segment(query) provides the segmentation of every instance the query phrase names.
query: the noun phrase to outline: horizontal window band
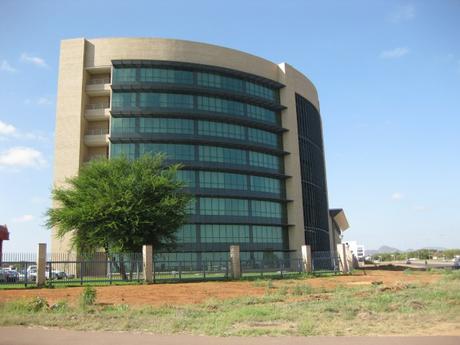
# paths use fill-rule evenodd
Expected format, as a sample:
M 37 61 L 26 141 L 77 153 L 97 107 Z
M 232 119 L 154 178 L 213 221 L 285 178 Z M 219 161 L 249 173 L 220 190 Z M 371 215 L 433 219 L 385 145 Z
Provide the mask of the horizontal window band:
M 230 245 L 240 245 L 240 252 L 244 250 L 245 251 L 279 251 L 288 250 L 289 248 L 288 243 L 274 243 L 266 242 L 268 243 L 245 242 L 234 241 L 230 242 L 195 242 L 177 243 L 178 250 L 186 252 L 188 251 L 205 252 L 223 252 L 227 249 L 228 251 Z
M 287 225 L 284 219 L 276 218 L 259 217 L 247 216 L 229 216 L 207 215 L 188 215 L 187 220 L 187 224 L 223 224 L 246 225 L 283 226 L 293 226 L 291 225 Z
M 129 118 L 131 117 L 136 118 L 141 117 L 164 118 L 200 119 L 246 126 L 269 131 L 275 133 L 280 133 L 289 131 L 288 129 L 284 128 L 277 124 L 265 121 L 257 120 L 249 117 L 236 115 L 234 116 L 226 114 L 203 111 L 188 111 L 181 109 L 160 109 L 157 108 L 149 110 L 142 109 L 120 110 L 111 110 L 111 116 L 115 118 Z
M 292 202 L 294 200 L 284 198 L 282 195 L 278 196 L 272 193 L 266 193 L 247 190 L 249 191 L 234 190 L 211 188 L 195 188 L 183 188 L 189 193 L 196 197 L 214 197 L 230 199 L 238 199 L 255 200 L 272 201 L 286 203 Z
M 192 85 L 168 83 L 154 83 L 130 82 L 125 84 L 112 84 L 112 91 L 124 91 L 145 92 L 145 91 L 174 93 L 198 96 L 216 96 L 224 99 L 242 102 L 254 105 L 261 106 L 270 110 L 279 112 L 288 108 L 278 103 L 272 102 L 260 97 L 250 96 L 246 94 L 238 92 L 234 92 L 213 88 L 205 88 Z
M 277 172 L 272 172 L 266 169 L 252 169 L 255 167 L 251 167 L 245 166 L 244 170 L 240 166 L 228 164 L 225 164 L 225 166 L 216 166 L 215 163 L 199 162 L 195 162 L 191 164 L 184 163 L 180 163 L 184 166 L 182 170 L 205 171 L 223 172 L 234 173 L 239 173 L 254 176 L 270 177 L 275 178 L 284 179 L 291 178 L 291 176 L 282 174 Z
M 207 139 L 203 136 L 172 134 L 128 134 L 124 135 L 116 134 L 112 134 L 109 139 L 113 143 L 157 143 L 180 144 L 190 144 L 214 146 L 229 148 L 242 149 L 272 154 L 279 156 L 284 156 L 290 154 L 288 152 L 268 146 L 253 144 L 247 141 L 246 142 L 236 139 L 231 140 L 231 139 L 219 137 L 214 137 Z
M 115 68 L 120 67 L 167 67 L 192 71 L 205 72 L 214 72 L 226 75 L 232 77 L 237 77 L 246 80 L 260 83 L 266 86 L 278 89 L 285 87 L 285 85 L 277 81 L 253 74 L 241 71 L 223 67 L 210 65 L 193 63 L 161 60 L 122 60 L 116 59 L 118 60 L 112 60 L 112 64 Z

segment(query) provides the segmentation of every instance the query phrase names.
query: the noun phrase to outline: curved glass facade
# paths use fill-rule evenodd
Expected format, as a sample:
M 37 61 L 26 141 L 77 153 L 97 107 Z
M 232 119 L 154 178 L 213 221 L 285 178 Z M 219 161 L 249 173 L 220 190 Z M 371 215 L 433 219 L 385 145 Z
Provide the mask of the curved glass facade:
M 299 152 L 300 158 L 302 186 L 303 211 L 304 219 L 306 244 L 311 246 L 312 251 L 330 251 L 329 223 L 328 206 L 324 155 L 321 120 L 319 112 L 310 102 L 300 95 L 296 94 L 296 105 L 298 129 Z
M 197 258 L 226 257 L 229 245 L 239 244 L 248 257 L 254 258 L 265 250 L 285 251 L 289 249 L 287 229 L 282 140 L 279 112 L 282 107 L 279 103 L 278 88 L 258 80 L 251 80 L 240 76 L 197 69 L 158 67 L 121 66 L 115 65 L 112 76 L 112 115 L 110 129 L 110 157 L 124 155 L 133 160 L 145 154 L 152 155 L 161 152 L 165 154 L 167 162 L 182 162 L 186 168 L 178 172 L 178 179 L 184 181 L 193 198 L 188 208 L 189 222 L 178 230 L 177 235 L 181 253 L 168 254 L 192 256 Z

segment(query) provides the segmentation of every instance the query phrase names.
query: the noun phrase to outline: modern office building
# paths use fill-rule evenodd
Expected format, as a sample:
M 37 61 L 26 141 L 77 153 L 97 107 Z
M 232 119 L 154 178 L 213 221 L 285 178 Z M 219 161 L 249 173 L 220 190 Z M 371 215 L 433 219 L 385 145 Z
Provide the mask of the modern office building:
M 179 173 L 194 197 L 189 210 L 189 223 L 178 230 L 179 252 L 171 254 L 179 259 L 220 258 L 228 252 L 229 245 L 239 244 L 244 257 L 262 257 L 267 250 L 279 256 L 289 252 L 299 252 L 302 245 L 310 244 L 313 252 L 335 250 L 335 238 L 329 216 L 322 128 L 317 91 L 308 78 L 286 63 L 277 64 L 243 52 L 217 46 L 181 40 L 138 38 L 80 39 L 62 40 L 61 49 L 57 107 L 54 184 L 62 184 L 66 178 L 75 175 L 84 163 L 98 157 L 112 157 L 123 155 L 133 159 L 145 154 L 166 153 L 168 162 L 181 162 L 186 167 Z M 53 253 L 68 250 L 68 239 L 60 240 L 53 238 Z

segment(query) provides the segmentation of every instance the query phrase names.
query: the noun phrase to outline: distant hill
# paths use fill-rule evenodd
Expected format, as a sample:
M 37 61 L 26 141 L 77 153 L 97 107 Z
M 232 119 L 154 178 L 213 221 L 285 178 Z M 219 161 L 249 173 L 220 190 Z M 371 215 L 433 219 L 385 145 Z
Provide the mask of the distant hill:
M 388 246 L 384 246 L 386 245 L 382 246 L 378 249 L 374 250 L 367 250 L 365 251 L 366 255 L 370 255 L 370 256 L 381 253 L 391 253 L 402 252 L 402 251 L 396 248 L 395 248 Z
M 415 249 L 399 250 L 399 249 L 383 245 L 385 246 L 382 246 L 378 249 L 374 250 L 370 249 L 371 250 L 366 250 L 366 255 L 372 256 L 373 255 L 383 253 L 394 253 L 399 252 L 399 253 L 416 251 Z M 425 247 L 420 249 L 436 250 L 443 251 L 441 250 L 446 250 L 446 248 L 438 247 Z

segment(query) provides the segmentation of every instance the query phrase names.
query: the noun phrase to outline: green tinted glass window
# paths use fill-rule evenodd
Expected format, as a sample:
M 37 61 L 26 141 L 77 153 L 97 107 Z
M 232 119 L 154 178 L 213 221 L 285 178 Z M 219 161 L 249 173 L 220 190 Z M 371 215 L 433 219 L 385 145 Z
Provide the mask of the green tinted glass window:
M 245 114 L 244 107 L 244 103 L 224 99 L 213 97 L 197 96 L 197 106 L 199 110 L 202 110 L 214 112 L 224 113 L 232 115 L 244 116 Z
M 112 117 L 111 120 L 111 133 L 114 134 L 131 134 L 136 132 L 136 119 L 134 118 L 116 118 Z
M 222 137 L 238 139 L 245 139 L 245 128 L 241 126 L 225 123 L 216 122 L 208 121 L 198 121 L 198 134 L 200 135 Z
M 269 193 L 280 194 L 281 190 L 281 183 L 278 179 L 259 176 L 252 176 L 250 177 L 251 185 L 251 190 L 259 192 L 264 192 Z
M 281 227 L 269 226 L 253 226 L 253 242 L 256 243 L 282 243 L 283 241 L 282 229 Z
M 252 212 L 252 216 L 256 217 L 277 218 L 281 218 L 282 216 L 281 208 L 281 204 L 277 202 L 264 201 L 258 200 L 252 200 L 251 202 Z
M 193 72 L 180 70 L 157 68 L 140 68 L 140 81 L 143 82 L 169 83 L 188 84 L 193 84 Z
M 182 119 L 166 118 L 140 118 L 140 133 L 159 133 L 182 134 L 193 134 L 194 131 L 193 120 Z
M 182 182 L 187 186 L 185 187 L 194 187 L 195 185 L 195 171 L 185 170 L 178 170 L 176 173 L 177 180 L 181 181 Z
M 280 166 L 279 157 L 268 154 L 258 152 L 250 151 L 249 154 L 249 162 L 251 166 L 261 167 L 270 169 L 274 169 L 278 170 Z
M 244 150 L 232 149 L 220 147 L 210 146 L 199 146 L 199 161 L 217 162 L 235 164 L 247 164 L 246 153 Z
M 176 232 L 177 243 L 196 243 L 196 225 L 194 224 L 185 224 L 178 228 Z
M 276 114 L 274 111 L 261 107 L 254 105 L 248 104 L 247 107 L 247 116 L 255 119 L 268 122 L 275 123 L 277 122 Z
M 172 108 L 189 109 L 193 108 L 193 95 L 177 94 L 164 93 L 146 92 L 141 92 L 139 94 L 140 108 Z
M 278 147 L 278 137 L 276 134 L 263 130 L 253 128 L 249 128 L 248 131 L 248 139 L 253 142 L 260 143 L 276 147 L 277 145 Z
M 198 85 L 212 88 L 216 88 L 223 89 L 240 92 L 244 92 L 244 86 L 242 80 L 230 77 L 223 76 L 218 74 L 210 73 L 205 73 L 197 72 L 197 81 Z
M 119 109 L 126 109 L 135 108 L 136 106 L 136 94 L 134 93 L 129 93 L 113 92 L 112 99 L 112 109 L 116 110 Z
M 135 82 L 136 80 L 136 68 L 114 68 L 113 73 L 113 83 L 128 83 Z
M 123 156 L 129 159 L 133 159 L 136 158 L 135 155 L 135 144 L 124 144 L 112 143 L 111 145 L 110 143 L 111 152 L 110 156 L 111 158 Z
M 200 215 L 210 215 L 233 216 L 249 216 L 248 207 L 248 200 L 237 199 L 217 198 L 200 198 Z
M 229 256 L 229 252 L 204 252 L 201 254 L 202 260 L 202 261 L 206 262 L 209 261 L 222 261 L 226 263 L 224 263 L 225 265 L 228 260 Z
M 267 87 L 252 82 L 246 81 L 246 92 L 249 94 L 259 97 L 265 98 L 271 100 L 276 100 L 276 91 Z
M 249 225 L 238 225 L 216 224 L 203 224 L 200 226 L 201 236 L 201 243 L 249 243 Z
M 200 188 L 228 189 L 233 190 L 246 190 L 247 186 L 246 175 L 219 172 L 205 171 L 199 171 Z
M 182 160 L 180 161 L 194 160 L 194 145 L 173 144 L 153 143 L 140 143 L 139 146 L 139 155 L 141 156 L 145 154 L 154 155 L 158 153 L 163 153 L 166 155 L 166 159 L 173 160 Z

